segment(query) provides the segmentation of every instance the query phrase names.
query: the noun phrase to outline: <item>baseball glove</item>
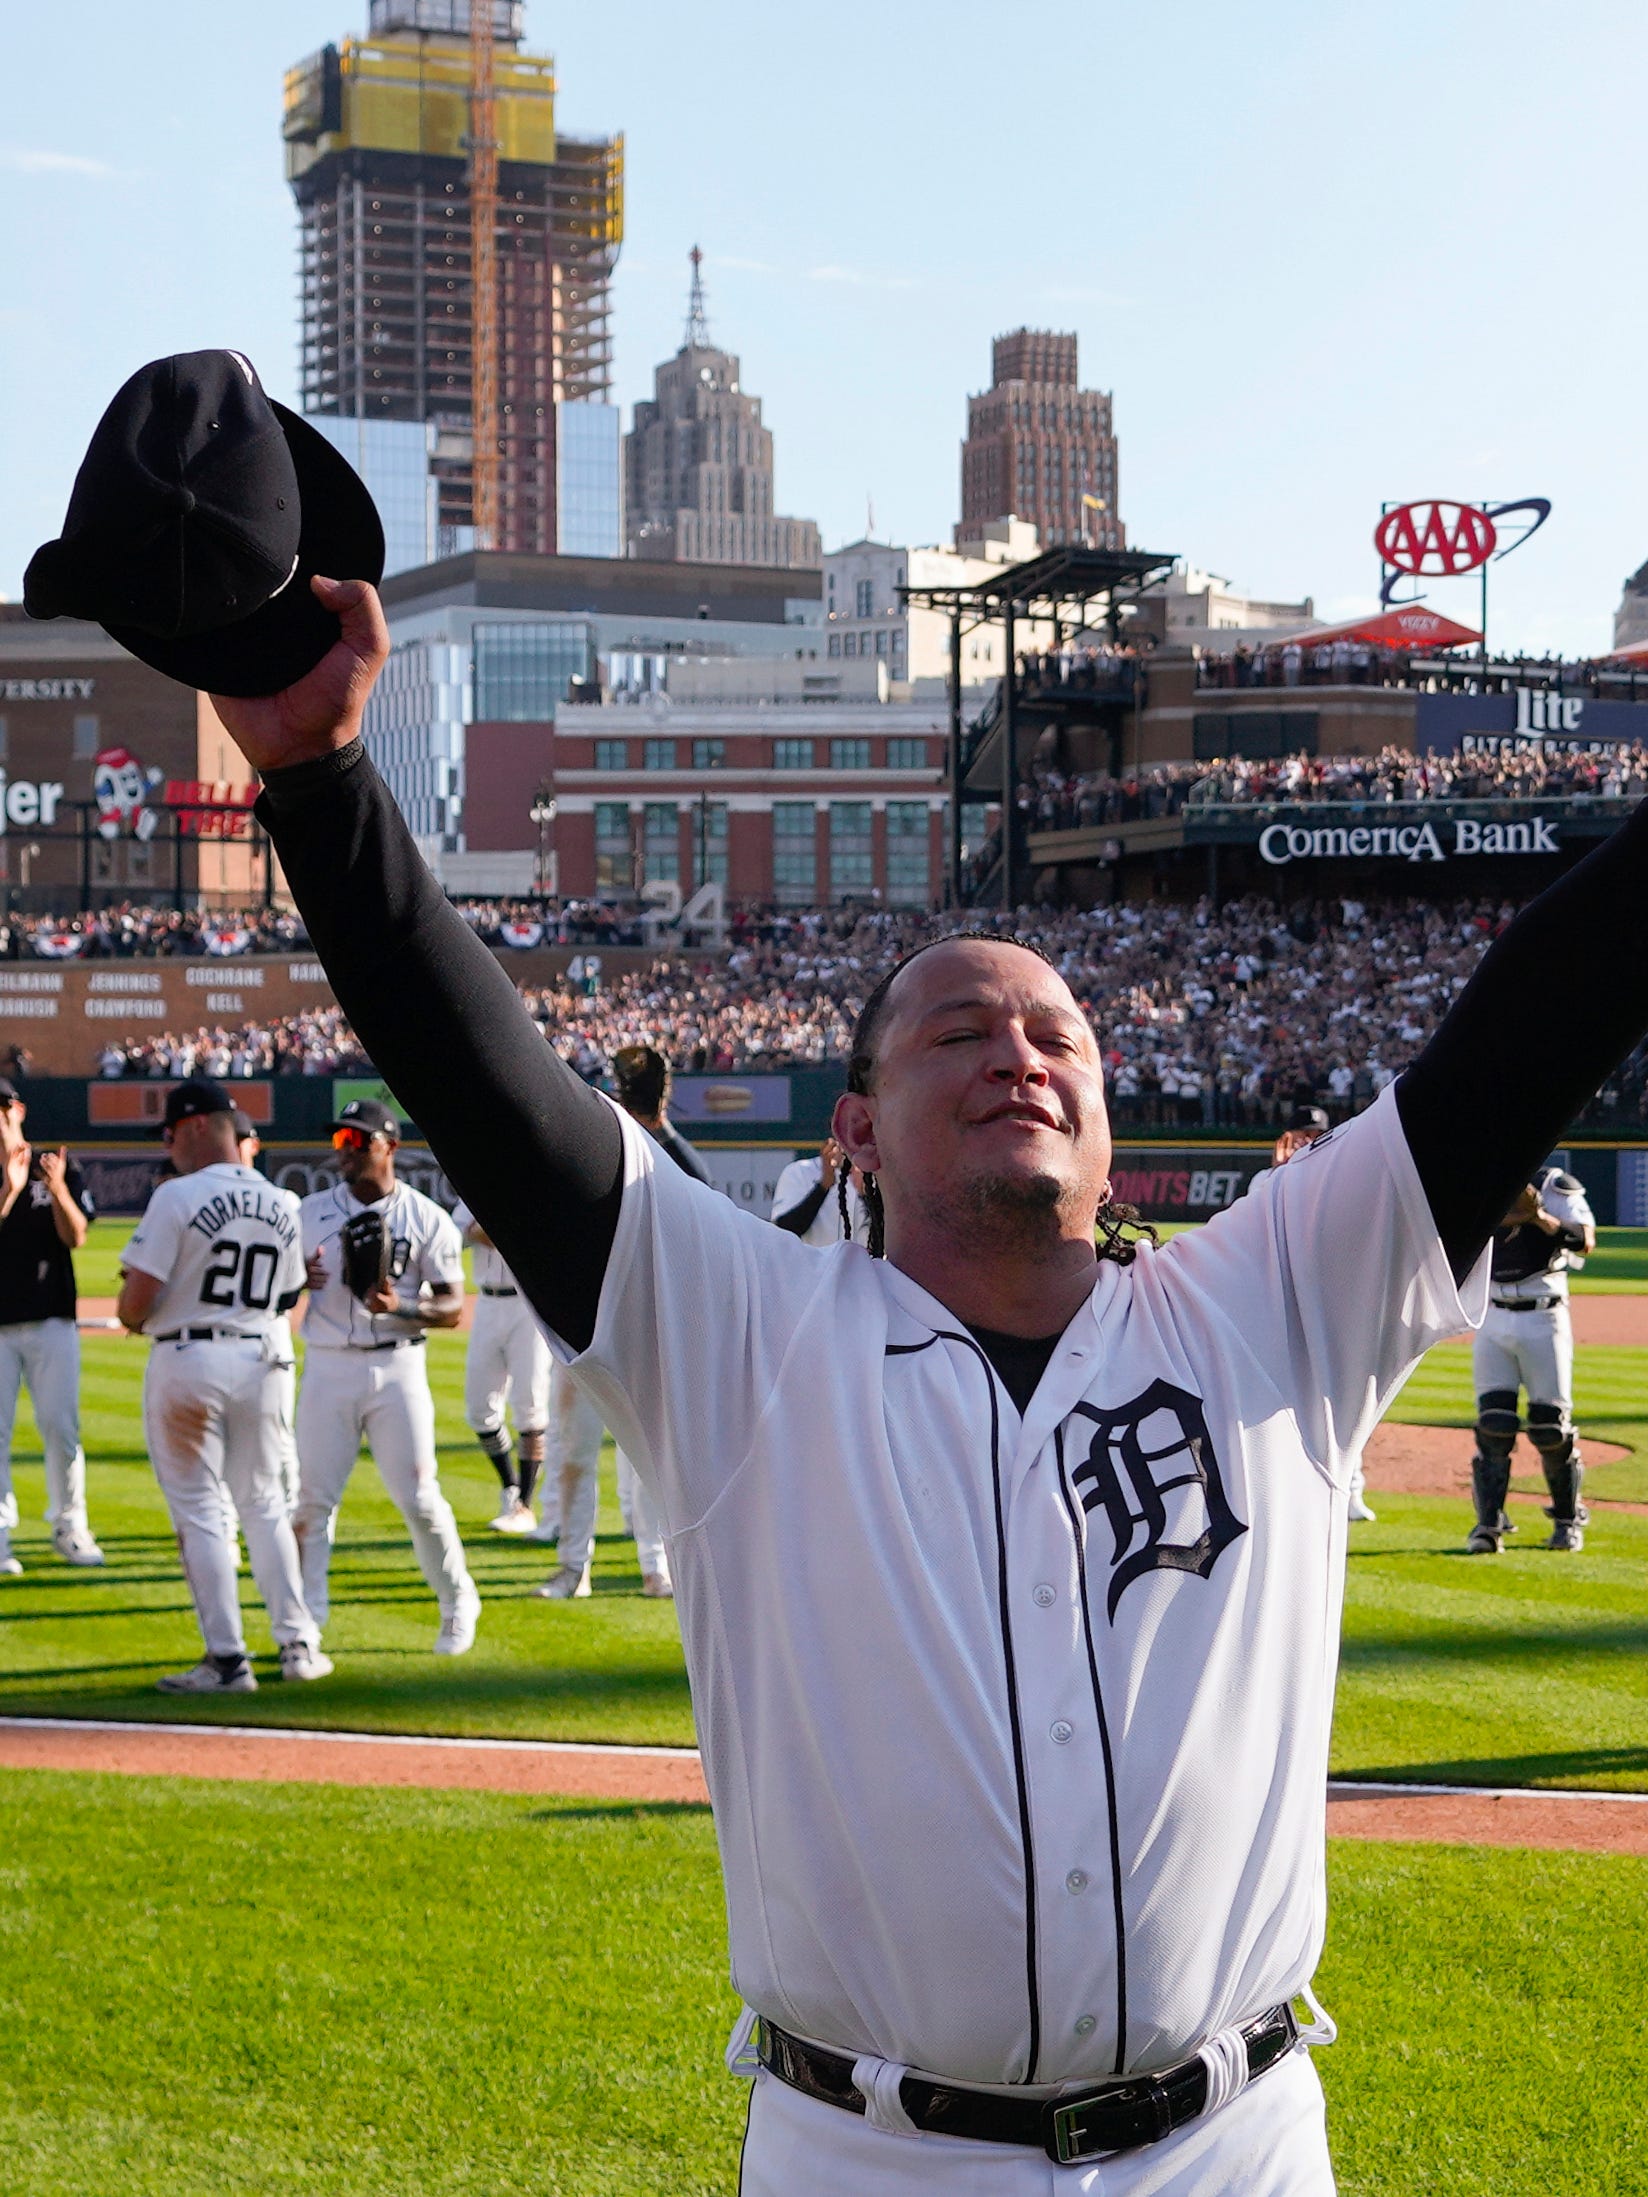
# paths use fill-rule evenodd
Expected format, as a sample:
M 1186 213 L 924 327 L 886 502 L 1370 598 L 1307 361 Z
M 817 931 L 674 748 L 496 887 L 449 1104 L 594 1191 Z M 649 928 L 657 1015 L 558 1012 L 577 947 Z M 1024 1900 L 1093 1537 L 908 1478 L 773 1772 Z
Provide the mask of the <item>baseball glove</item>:
M 388 1280 L 391 1257 L 391 1234 L 387 1218 L 373 1209 L 355 1214 L 340 1231 L 342 1275 L 346 1288 L 363 1303 L 368 1293 Z

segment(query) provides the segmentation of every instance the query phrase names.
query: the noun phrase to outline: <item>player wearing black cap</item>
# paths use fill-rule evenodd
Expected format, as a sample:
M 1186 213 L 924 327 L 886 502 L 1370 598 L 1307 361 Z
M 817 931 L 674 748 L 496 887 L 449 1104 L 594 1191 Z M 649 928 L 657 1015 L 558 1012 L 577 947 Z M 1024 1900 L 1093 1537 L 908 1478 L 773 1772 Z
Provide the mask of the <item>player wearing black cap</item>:
M 301 1213 L 310 1300 L 304 1322 L 305 1362 L 295 1421 L 301 1478 L 294 1522 L 301 1549 L 306 1600 L 322 1624 L 329 1608 L 329 1562 L 336 1517 L 364 1437 L 386 1487 L 405 1519 L 421 1569 L 441 1608 L 434 1653 L 460 1656 L 473 1645 L 480 1606 L 453 1514 L 438 1480 L 434 1412 L 423 1347 L 428 1328 L 458 1326 L 464 1295 L 461 1237 L 449 1216 L 433 1201 L 397 1179 L 394 1162 L 401 1127 L 394 1113 L 374 1099 L 357 1099 L 340 1109 L 333 1134 L 342 1182 L 302 1200 Z
M 221 1084 L 190 1079 L 168 1094 L 163 1131 L 177 1174 L 158 1185 L 123 1255 L 118 1314 L 124 1326 L 152 1340 L 144 1387 L 144 1423 L 149 1456 L 170 1511 L 206 1651 L 198 1665 L 159 1680 L 162 1691 L 193 1695 L 256 1691 L 237 1592 L 236 1520 L 245 1533 L 253 1574 L 270 1619 L 283 1679 L 302 1682 L 326 1676 L 332 1668 L 305 1600 L 281 1467 L 290 1389 L 273 1330 L 303 1290 L 304 1274 L 297 1200 L 240 1162 L 235 1105 Z
M 57 1555 L 75 1566 L 101 1566 L 104 1555 L 90 1532 L 86 1511 L 85 1463 L 78 1432 L 79 1355 L 73 1254 L 84 1242 L 93 1208 L 80 1171 L 61 1149 L 36 1151 L 24 1136 L 26 1104 L 10 1079 L 0 1078 L 0 1577 L 19 1575 L 23 1568 L 9 1541 L 20 1516 L 11 1478 L 11 1439 L 21 1389 L 26 1383 L 44 1451 L 48 1521 Z

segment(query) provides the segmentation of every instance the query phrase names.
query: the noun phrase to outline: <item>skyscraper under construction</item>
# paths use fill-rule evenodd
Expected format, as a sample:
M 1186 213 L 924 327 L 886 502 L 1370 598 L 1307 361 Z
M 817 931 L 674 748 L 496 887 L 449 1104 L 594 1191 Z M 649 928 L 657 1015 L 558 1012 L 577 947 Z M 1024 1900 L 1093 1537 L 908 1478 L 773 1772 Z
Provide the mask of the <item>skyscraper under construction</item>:
M 469 0 L 371 0 L 368 36 L 327 47 L 286 74 L 284 111 L 286 170 L 300 211 L 301 401 L 349 451 L 377 451 L 379 464 L 433 478 L 430 555 L 470 545 L 474 523 L 473 375 L 476 365 L 470 186 L 476 137 Z M 618 412 L 611 402 L 610 278 L 622 236 L 623 139 L 575 140 L 556 133 L 554 62 L 524 52 L 521 0 L 493 0 L 491 130 L 497 172 L 496 271 L 497 502 L 493 547 L 525 553 L 622 554 Z

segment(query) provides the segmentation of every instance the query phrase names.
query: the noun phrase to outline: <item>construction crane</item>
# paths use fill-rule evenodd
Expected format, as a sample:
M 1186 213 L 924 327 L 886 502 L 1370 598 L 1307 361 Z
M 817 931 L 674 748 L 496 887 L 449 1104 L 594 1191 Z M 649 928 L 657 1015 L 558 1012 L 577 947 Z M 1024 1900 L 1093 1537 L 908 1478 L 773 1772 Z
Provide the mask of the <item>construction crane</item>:
M 469 180 L 471 228 L 472 326 L 472 514 L 477 549 L 498 547 L 500 514 L 497 237 L 498 189 L 497 109 L 494 76 L 495 30 L 493 0 L 470 0 L 470 77 Z

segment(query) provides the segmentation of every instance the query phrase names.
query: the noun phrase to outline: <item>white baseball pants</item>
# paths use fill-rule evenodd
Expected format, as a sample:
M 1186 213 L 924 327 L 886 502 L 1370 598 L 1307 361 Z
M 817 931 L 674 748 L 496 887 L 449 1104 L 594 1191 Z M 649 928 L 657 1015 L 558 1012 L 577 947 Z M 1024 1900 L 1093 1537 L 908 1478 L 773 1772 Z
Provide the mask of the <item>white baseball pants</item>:
M 319 1644 L 319 1627 L 305 1603 L 297 1546 L 289 1519 L 280 1468 L 287 1394 L 264 1340 L 251 1339 L 152 1344 L 144 1384 L 144 1423 L 149 1454 L 177 1534 L 187 1581 L 207 1651 L 211 1656 L 246 1654 L 237 1587 L 234 1519 L 244 1532 L 252 1570 L 277 1645 Z
M 465 1411 L 467 1423 L 478 1436 L 496 1435 L 504 1426 L 506 1408 L 512 1403 L 517 1434 L 543 1432 L 549 1421 L 552 1354 L 523 1296 L 497 1297 L 476 1296 L 466 1352 Z
M 43 1446 L 47 1502 L 45 1516 L 49 1524 L 88 1532 L 84 1456 L 79 1442 L 78 1393 L 80 1358 L 77 1327 L 71 1319 L 53 1319 L 0 1327 L 0 1533 L 17 1527 L 19 1514 L 11 1476 L 11 1446 L 20 1390 L 26 1382 Z
M 1039 2152 L 940 2136 L 891 2133 L 839 2108 L 807 2098 L 764 2071 L 756 2076 L 742 2160 L 738 2197 L 1313 2197 L 1333 2197 L 1335 2186 L 1327 2148 L 1323 2094 L 1308 2052 L 1302 2046 L 1220 2108 L 1160 2141 L 1083 2165 L 1059 2166 Z
M 438 1482 L 433 1405 L 423 1344 L 384 1350 L 308 1347 L 297 1407 L 296 1434 L 301 1483 L 293 1520 L 301 1553 L 305 1600 L 322 1625 L 329 1611 L 329 1560 L 342 1498 L 365 1438 L 386 1489 L 405 1519 L 419 1565 L 445 1617 L 452 1615 L 471 1582 L 453 1512 Z
M 582 1570 L 592 1559 L 596 1534 L 600 1448 L 604 1427 L 600 1412 L 558 1362 L 552 1370 L 546 1476 L 560 1490 L 560 1539 L 556 1556 L 560 1567 Z M 625 1494 L 642 1573 L 670 1574 L 652 1498 L 620 1450 L 617 1465 L 621 1500 Z
M 1560 1405 L 1572 1417 L 1573 1338 L 1571 1316 L 1566 1299 L 1544 1309 L 1510 1311 L 1490 1305 L 1473 1343 L 1473 1377 L 1477 1396 L 1494 1389 L 1514 1391 L 1525 1387 L 1529 1401 Z

